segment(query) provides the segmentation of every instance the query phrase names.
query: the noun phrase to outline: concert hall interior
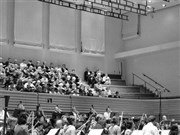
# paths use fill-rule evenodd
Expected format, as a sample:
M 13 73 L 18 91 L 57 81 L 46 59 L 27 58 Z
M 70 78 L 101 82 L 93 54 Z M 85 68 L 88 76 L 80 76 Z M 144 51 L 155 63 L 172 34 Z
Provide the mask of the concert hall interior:
M 180 23 L 180 0 L 0 0 L 0 135 L 180 135 Z

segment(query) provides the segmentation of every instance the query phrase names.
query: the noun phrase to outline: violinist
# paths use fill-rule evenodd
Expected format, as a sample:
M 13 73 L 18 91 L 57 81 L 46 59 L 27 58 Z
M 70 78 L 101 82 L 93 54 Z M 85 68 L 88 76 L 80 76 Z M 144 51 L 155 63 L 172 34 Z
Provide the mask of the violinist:
M 37 121 L 39 121 L 43 123 L 44 122 L 46 117 L 45 116 L 43 109 L 42 109 L 40 104 L 39 103 L 36 107 L 35 117 L 36 116 L 37 117 Z
M 72 112 L 75 119 L 75 122 L 80 120 L 79 112 L 77 110 L 75 106 L 72 107 Z
M 133 123 L 131 122 L 127 122 L 126 125 L 126 129 L 124 135 L 131 135 L 133 131 Z
M 27 118 L 27 114 L 25 113 L 21 113 L 18 118 L 17 124 L 14 129 L 14 135 L 29 135 L 28 128 L 28 126 L 26 124 Z
M 32 135 L 43 135 L 43 123 L 39 122 L 35 127 L 35 128 L 32 133 Z
M 108 135 L 121 135 L 120 128 L 120 126 L 118 126 L 117 121 L 114 117 L 111 121 L 111 124 L 108 130 Z
M 106 120 L 110 119 L 111 112 L 112 112 L 109 107 L 108 105 L 108 109 L 107 107 L 105 113 L 104 111 L 104 116 Z
M 168 123 L 167 125 L 168 121 L 167 123 L 167 119 L 166 115 L 163 115 L 162 117 L 162 121 L 160 123 L 160 128 L 163 130 L 167 130 L 169 127 Z
M 73 116 L 69 116 L 68 118 L 67 116 L 67 126 L 65 126 L 64 130 L 64 134 L 62 135 L 76 135 L 76 129 L 74 125 L 75 124 L 75 120 Z
M 93 105 L 91 105 L 90 112 L 89 113 L 89 117 L 92 115 L 96 116 L 97 114 L 97 112 L 95 110 Z
M 56 120 L 60 119 L 62 115 L 62 110 L 58 107 L 60 106 L 56 105 L 55 108 L 54 112 L 52 114 L 52 118 L 51 119 L 52 125 L 54 125 L 56 121 Z

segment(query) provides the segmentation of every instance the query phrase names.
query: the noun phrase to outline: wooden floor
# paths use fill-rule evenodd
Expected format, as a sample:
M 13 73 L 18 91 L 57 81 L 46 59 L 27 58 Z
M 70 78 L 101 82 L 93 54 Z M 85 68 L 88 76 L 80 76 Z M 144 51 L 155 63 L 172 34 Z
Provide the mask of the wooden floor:
M 122 98 L 118 99 L 112 98 L 90 97 L 84 96 L 85 97 L 77 96 L 69 96 L 52 94 L 48 94 L 40 93 L 39 96 L 35 93 L 17 92 L 0 89 L 0 96 L 8 95 L 10 97 L 8 109 L 10 111 L 14 110 L 16 108 L 19 101 L 23 101 L 24 105 L 26 108 L 26 110 L 33 111 L 37 108 L 36 107 L 37 103 L 40 103 L 42 107 L 46 114 L 51 114 L 51 113 L 54 109 L 54 105 L 59 105 L 61 109 L 65 112 L 70 112 L 72 106 L 76 106 L 77 110 L 80 112 L 89 112 L 89 108 L 93 105 L 94 105 L 95 109 L 98 113 L 103 113 L 108 106 L 110 106 L 110 107 L 113 112 L 117 112 L 121 113 L 123 111 L 125 115 L 130 117 L 133 116 L 140 116 L 144 113 L 149 114 L 153 114 L 158 116 L 159 112 L 159 100 L 157 99 L 128 99 Z M 178 99 L 162 99 L 162 114 L 175 119 L 180 120 L 180 98 L 176 98 Z M 52 103 L 48 103 L 48 99 L 52 99 Z

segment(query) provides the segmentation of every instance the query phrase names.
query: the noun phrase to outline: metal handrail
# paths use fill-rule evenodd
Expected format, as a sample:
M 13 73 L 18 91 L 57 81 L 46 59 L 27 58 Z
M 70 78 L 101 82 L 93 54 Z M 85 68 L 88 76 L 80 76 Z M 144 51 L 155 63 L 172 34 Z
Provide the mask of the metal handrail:
M 133 73 L 133 86 L 134 84 L 134 80 L 135 80 L 134 76 L 138 78 L 143 81 L 146 89 L 147 89 L 147 84 L 155 89 L 156 92 L 158 89 L 159 88 L 157 88 L 143 79 L 137 75 Z
M 154 83 L 162 88 L 163 88 L 164 91 L 167 90 L 165 91 L 170 92 L 170 90 L 165 87 L 150 77 L 144 74 L 142 75 L 144 76 L 150 80 L 154 82 Z

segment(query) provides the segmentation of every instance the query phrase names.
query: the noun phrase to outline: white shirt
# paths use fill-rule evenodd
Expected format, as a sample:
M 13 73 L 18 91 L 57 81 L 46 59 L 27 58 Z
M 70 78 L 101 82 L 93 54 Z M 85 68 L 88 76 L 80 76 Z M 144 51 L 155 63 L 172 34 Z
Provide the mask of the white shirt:
M 143 130 L 143 135 L 159 135 L 159 132 L 156 126 L 154 126 L 152 122 L 149 122 L 148 124 L 144 126 L 142 132 Z
M 24 63 L 20 63 L 20 69 L 23 69 L 28 66 Z
M 68 125 L 66 129 L 64 129 L 64 135 L 76 135 L 76 130 L 74 126 L 73 125 L 69 125 L 69 127 Z
M 109 119 L 110 119 L 110 114 L 112 113 L 108 112 L 104 112 L 104 116 L 106 120 Z
M 112 126 L 110 126 L 109 129 L 108 135 L 120 135 L 121 134 L 120 131 L 120 127 L 116 125 Z
M 0 107 L 0 121 L 3 121 L 4 119 L 5 111 L 3 109 L 2 111 Z M 9 113 L 7 111 L 7 117 L 9 117 Z

